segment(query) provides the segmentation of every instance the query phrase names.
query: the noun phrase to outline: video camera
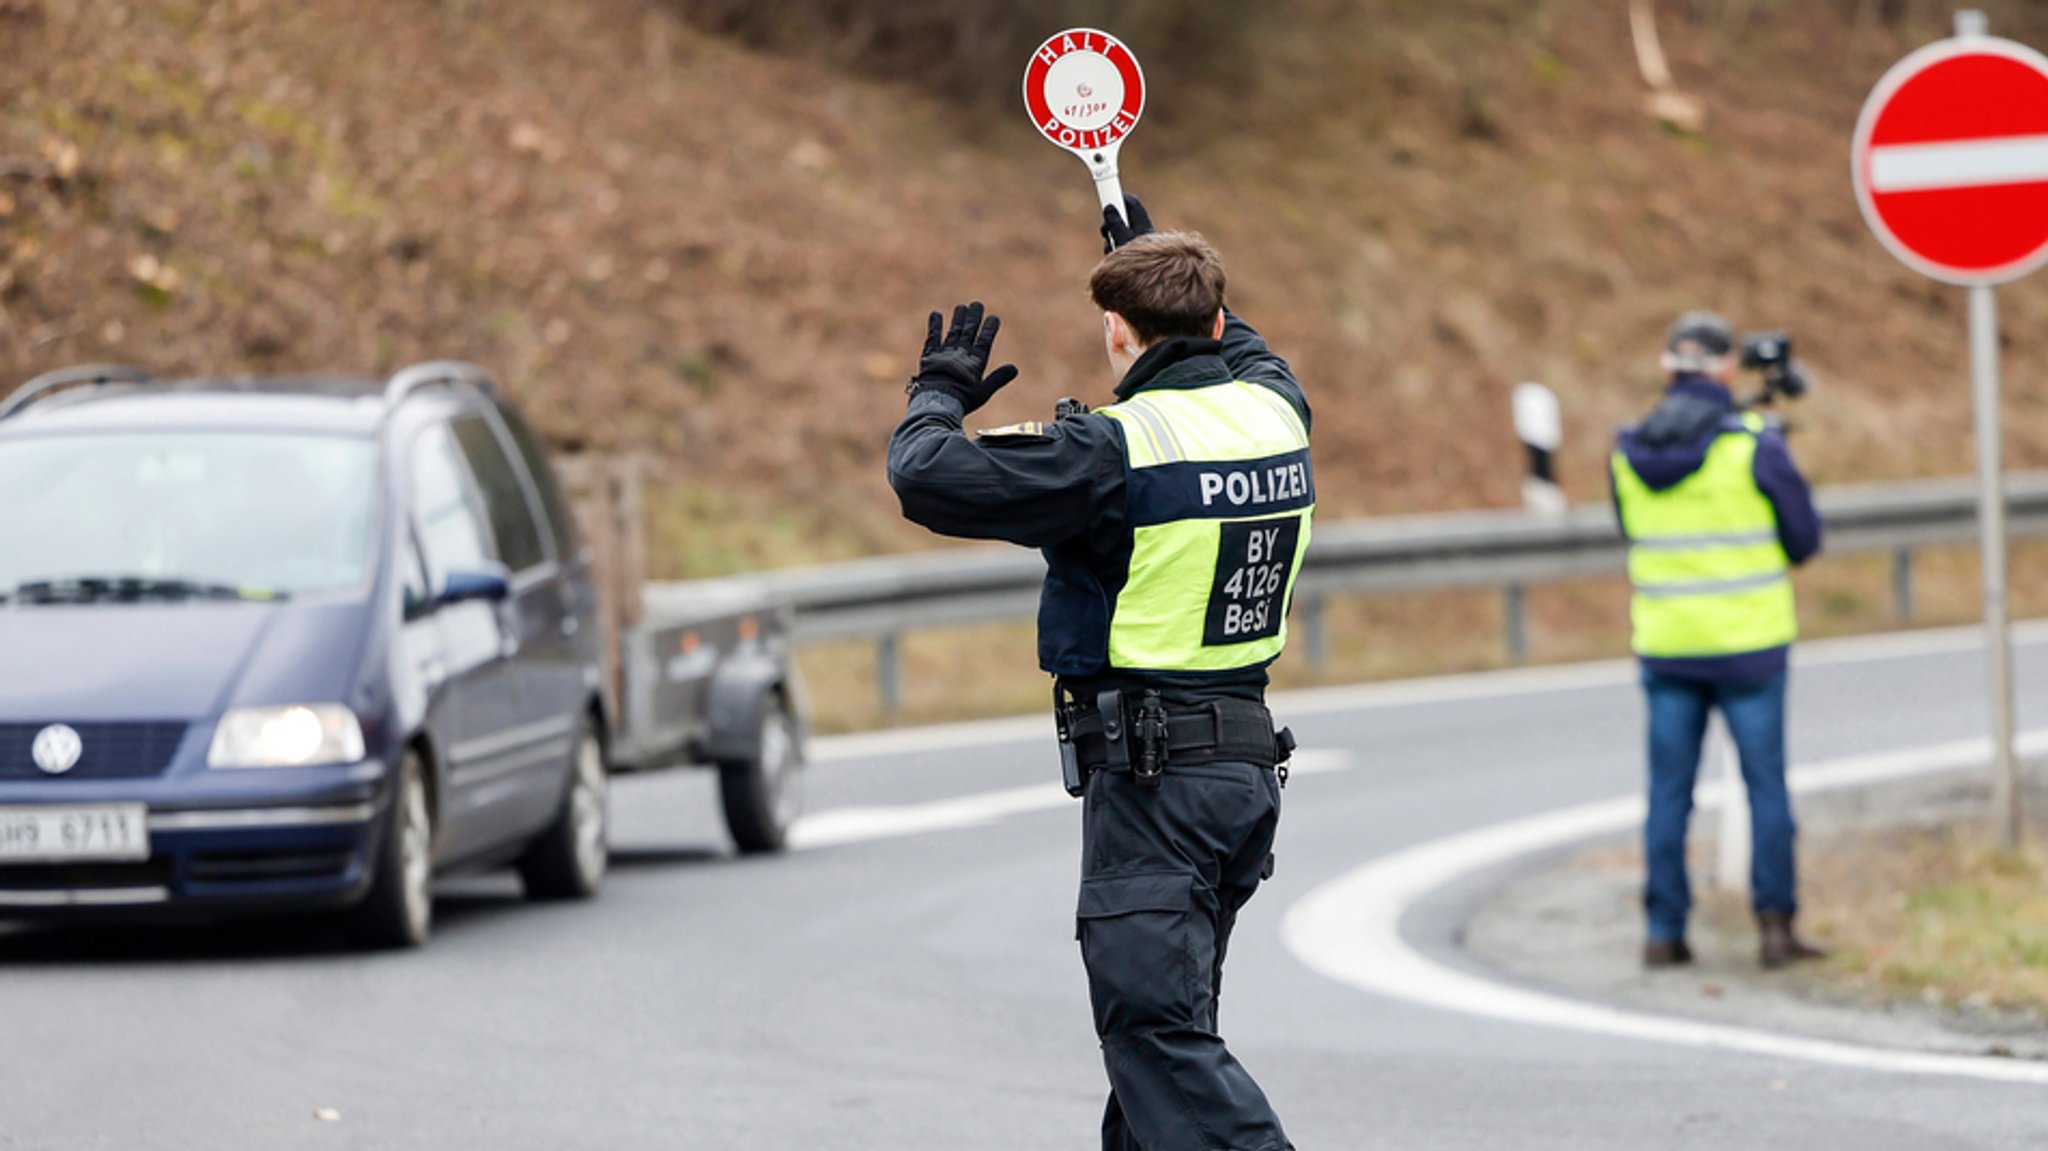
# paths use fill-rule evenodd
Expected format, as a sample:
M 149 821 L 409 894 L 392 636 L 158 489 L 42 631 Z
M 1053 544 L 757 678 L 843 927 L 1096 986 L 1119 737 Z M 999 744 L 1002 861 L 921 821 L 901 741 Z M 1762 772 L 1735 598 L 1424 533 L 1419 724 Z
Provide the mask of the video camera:
M 1761 372 L 1763 389 L 1749 400 L 1747 406 L 1770 406 L 1779 396 L 1792 401 L 1802 398 L 1809 392 L 1810 380 L 1792 353 L 1793 343 L 1788 333 L 1782 331 L 1748 333 L 1742 339 L 1740 364 L 1743 369 Z

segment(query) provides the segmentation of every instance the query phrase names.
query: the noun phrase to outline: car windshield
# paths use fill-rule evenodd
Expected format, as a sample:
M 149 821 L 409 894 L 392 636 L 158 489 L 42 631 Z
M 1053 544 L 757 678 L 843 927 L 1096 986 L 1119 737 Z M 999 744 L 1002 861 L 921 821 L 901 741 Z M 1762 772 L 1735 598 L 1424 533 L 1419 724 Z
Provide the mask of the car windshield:
M 0 441 L 0 595 L 27 601 L 193 597 L 259 599 L 361 585 L 371 559 L 377 448 L 371 439 L 307 434 L 139 432 Z

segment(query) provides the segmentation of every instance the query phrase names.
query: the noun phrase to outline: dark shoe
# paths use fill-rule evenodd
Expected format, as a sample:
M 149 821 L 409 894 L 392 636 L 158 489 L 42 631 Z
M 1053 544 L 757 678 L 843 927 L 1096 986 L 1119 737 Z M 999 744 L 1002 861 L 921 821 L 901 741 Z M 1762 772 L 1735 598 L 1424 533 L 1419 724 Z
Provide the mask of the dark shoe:
M 1643 950 L 1643 964 L 1646 969 L 1662 969 L 1690 964 L 1695 956 L 1683 939 L 1653 939 L 1646 943 Z
M 1760 934 L 1760 948 L 1759 963 L 1766 969 L 1777 969 L 1799 961 L 1827 958 L 1827 951 L 1800 938 L 1794 930 L 1791 915 L 1779 912 L 1768 912 L 1758 914 Z

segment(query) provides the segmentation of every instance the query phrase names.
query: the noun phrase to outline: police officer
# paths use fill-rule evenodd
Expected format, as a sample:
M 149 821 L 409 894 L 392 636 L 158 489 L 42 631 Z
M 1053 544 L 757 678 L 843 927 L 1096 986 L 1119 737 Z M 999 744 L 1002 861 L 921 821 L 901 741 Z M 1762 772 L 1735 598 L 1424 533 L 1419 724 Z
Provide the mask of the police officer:
M 1661 403 L 1641 424 L 1621 431 L 1611 460 L 1614 499 L 1629 548 L 1633 630 L 1648 706 L 1649 807 L 1645 835 L 1647 865 L 1645 966 L 1659 968 L 1691 962 L 1685 931 L 1691 901 L 1684 846 L 1702 743 L 1710 711 L 1720 710 L 1736 746 L 1752 816 L 1752 904 L 1760 929 L 1760 961 L 1769 968 L 1824 954 L 1796 934 L 1795 825 L 1785 778 L 1785 714 L 1789 649 L 1798 632 L 1789 569 L 1818 554 L 1822 523 L 1782 435 L 1760 415 L 1737 410 L 1731 395 L 1733 338 L 1725 320 L 1711 313 L 1689 312 L 1669 330 L 1662 365 L 1670 381 Z
M 948 326 L 933 312 L 906 416 L 891 440 L 889 474 L 908 518 L 944 535 L 999 539 L 1043 549 L 1048 565 L 1039 614 L 1040 664 L 1055 677 L 1055 706 L 1069 788 L 1084 797 L 1082 876 L 1076 925 L 1111 1091 L 1102 1126 L 1105 1151 L 1292 1148 L 1264 1094 L 1217 1033 L 1222 964 L 1237 913 L 1268 874 L 1290 734 L 1276 733 L 1263 702 L 1268 666 L 1284 648 L 1288 602 L 1309 536 L 1315 494 L 1308 450 L 1309 406 L 1288 365 L 1224 305 L 1225 271 L 1214 249 L 1196 233 L 1158 233 L 1134 197 L 1122 217 L 1105 209 L 1106 255 L 1089 280 L 1112 366 L 1123 374 L 1112 405 L 1090 412 L 1064 400 L 1058 419 L 965 435 L 962 421 L 1016 375 L 1015 367 L 986 368 L 999 323 L 977 303 L 956 307 Z

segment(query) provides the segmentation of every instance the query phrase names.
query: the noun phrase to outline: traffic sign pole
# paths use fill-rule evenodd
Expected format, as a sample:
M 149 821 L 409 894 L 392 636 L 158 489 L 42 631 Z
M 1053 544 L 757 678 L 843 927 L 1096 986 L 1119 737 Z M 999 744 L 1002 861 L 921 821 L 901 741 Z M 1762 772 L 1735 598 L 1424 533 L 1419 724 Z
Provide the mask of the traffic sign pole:
M 1995 761 L 1994 808 L 2002 844 L 2011 850 L 2021 841 L 2022 808 L 2019 770 L 2015 747 L 2015 698 L 2007 598 L 2006 509 L 2002 467 L 1998 330 L 1995 290 L 1990 284 L 1969 287 L 1969 327 L 1979 486 L 1981 564 L 1987 652 L 1989 657 L 1992 728 Z
M 1977 450 L 1981 563 L 1994 767 L 1994 800 L 1999 839 L 2009 848 L 2019 846 L 2023 828 L 2021 777 L 2014 744 L 2015 698 L 2007 600 L 2007 529 L 2001 457 L 1999 335 L 1995 287 L 2048 265 L 2048 57 L 2026 46 L 1990 36 L 1984 14 L 1966 10 L 1956 15 L 1954 38 L 1915 51 L 1884 75 L 1866 103 L 1853 142 L 1853 174 L 1859 203 L 1875 235 L 1900 260 L 1929 277 L 1967 288 L 1972 394 Z

